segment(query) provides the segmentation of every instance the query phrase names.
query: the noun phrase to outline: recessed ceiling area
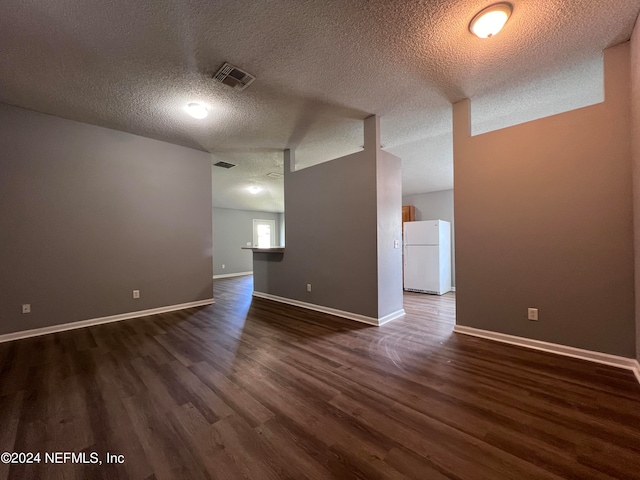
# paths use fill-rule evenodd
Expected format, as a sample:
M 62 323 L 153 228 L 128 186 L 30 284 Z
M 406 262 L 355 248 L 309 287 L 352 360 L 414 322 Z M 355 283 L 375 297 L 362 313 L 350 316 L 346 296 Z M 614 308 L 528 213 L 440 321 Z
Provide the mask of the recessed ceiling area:
M 230 169 L 213 168 L 214 207 L 283 211 L 282 179 L 267 176 L 268 172 L 282 172 L 282 150 L 293 149 L 300 168 L 358 151 L 362 144 L 362 119 L 372 114 L 380 115 L 383 146 L 403 160 L 403 194 L 412 194 L 452 188 L 451 103 L 471 97 L 475 133 L 592 103 L 597 96 L 602 49 L 628 40 L 640 9 L 638 0 L 513 0 L 513 13 L 502 31 L 491 39 L 480 39 L 469 32 L 470 19 L 493 2 L 476 0 L 436 1 L 372 0 L 297 2 L 274 0 L 267 2 L 190 1 L 118 2 L 32 2 L 5 0 L 0 18 L 0 102 L 183 145 L 211 153 L 212 164 L 221 161 L 238 165 Z M 257 78 L 242 92 L 212 80 L 212 76 L 227 62 Z M 188 103 L 207 105 L 207 118 L 193 119 L 184 110 Z M 263 188 L 254 196 L 246 190 L 250 184 Z

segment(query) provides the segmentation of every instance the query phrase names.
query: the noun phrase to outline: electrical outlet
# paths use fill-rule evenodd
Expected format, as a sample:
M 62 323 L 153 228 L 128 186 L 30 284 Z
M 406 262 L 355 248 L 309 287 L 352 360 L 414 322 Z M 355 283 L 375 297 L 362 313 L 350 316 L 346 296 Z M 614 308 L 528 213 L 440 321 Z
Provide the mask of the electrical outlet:
M 250 242 L 246 242 L 246 245 L 250 247 L 252 246 L 252 243 Z
M 133 290 L 133 298 L 135 299 L 139 299 L 140 297 L 140 290 Z
M 538 309 L 536 308 L 528 308 L 528 320 L 533 321 L 538 321 Z
M 307 284 L 307 292 L 311 292 L 312 290 L 312 286 L 309 282 L 309 284 Z
M 399 247 L 399 242 L 398 240 L 394 240 L 394 249 L 398 249 Z
M 23 314 L 27 314 L 31 313 L 31 305 L 29 304 L 23 304 L 22 307 L 22 312 Z
M 222 269 L 225 269 L 225 264 L 222 264 Z

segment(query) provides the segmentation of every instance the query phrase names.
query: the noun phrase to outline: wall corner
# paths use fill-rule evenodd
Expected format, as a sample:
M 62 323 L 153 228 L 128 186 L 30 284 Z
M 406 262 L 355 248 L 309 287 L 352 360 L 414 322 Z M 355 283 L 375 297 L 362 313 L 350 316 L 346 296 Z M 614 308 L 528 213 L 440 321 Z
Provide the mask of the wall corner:
M 380 118 L 376 115 L 372 115 L 364 119 L 364 147 L 365 151 L 378 151 L 380 148 Z
M 456 143 L 471 136 L 471 103 L 469 99 L 464 99 L 452 105 L 453 107 L 452 120 L 453 128 L 454 152 L 455 150 Z
M 636 359 L 640 362 L 640 129 L 640 16 L 639 16 L 630 40 L 630 50 L 628 54 L 630 58 L 630 81 L 631 89 L 630 102 L 631 118 L 630 122 L 631 132 L 631 149 L 633 192 L 634 243 L 635 257 L 634 261 L 635 273 L 635 312 L 636 346 Z
M 295 152 L 289 149 L 285 149 L 283 153 L 284 155 L 284 172 L 285 178 L 289 172 L 295 172 Z

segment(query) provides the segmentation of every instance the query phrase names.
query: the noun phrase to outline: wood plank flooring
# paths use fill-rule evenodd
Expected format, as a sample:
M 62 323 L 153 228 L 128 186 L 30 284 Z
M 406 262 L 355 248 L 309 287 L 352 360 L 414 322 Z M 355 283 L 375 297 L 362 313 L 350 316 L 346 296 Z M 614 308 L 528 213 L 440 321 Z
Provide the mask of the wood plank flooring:
M 630 372 L 451 333 L 455 314 L 455 295 L 436 296 L 405 294 L 406 318 L 376 328 L 251 297 L 252 277 L 242 277 L 215 281 L 215 305 L 23 340 L 0 345 L 0 451 L 42 453 L 41 464 L 0 464 L 0 479 L 400 479 L 640 479 L 640 387 Z M 97 453 L 104 464 L 44 462 L 44 452 Z M 106 453 L 124 455 L 124 464 L 105 462 Z

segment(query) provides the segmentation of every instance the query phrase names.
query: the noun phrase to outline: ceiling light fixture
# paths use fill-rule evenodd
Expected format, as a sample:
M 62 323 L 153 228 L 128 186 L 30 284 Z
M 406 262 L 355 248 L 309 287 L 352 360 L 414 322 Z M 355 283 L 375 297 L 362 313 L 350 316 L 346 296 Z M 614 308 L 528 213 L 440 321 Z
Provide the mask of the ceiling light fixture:
M 247 188 L 248 191 L 253 194 L 258 194 L 256 193 L 260 192 L 261 188 L 257 186 L 251 186 Z
M 198 103 L 189 103 L 186 108 L 188 114 L 194 118 L 199 119 L 205 119 L 208 115 L 208 110 L 206 106 Z
M 480 38 L 490 38 L 499 33 L 508 20 L 513 10 L 512 5 L 508 3 L 497 3 L 486 8 L 481 11 L 474 17 L 469 26 L 471 32 Z

